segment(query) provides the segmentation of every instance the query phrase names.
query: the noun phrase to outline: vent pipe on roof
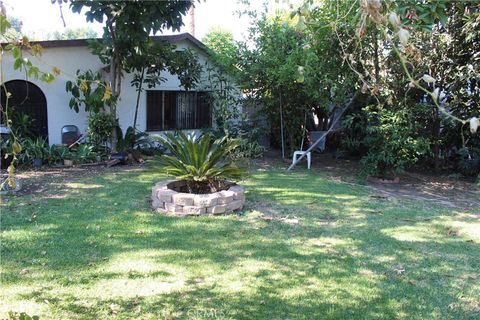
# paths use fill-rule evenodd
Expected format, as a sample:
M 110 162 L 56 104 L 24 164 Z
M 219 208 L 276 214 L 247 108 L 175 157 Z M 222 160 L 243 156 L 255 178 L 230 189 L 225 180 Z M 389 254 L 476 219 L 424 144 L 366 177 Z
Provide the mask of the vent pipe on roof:
M 195 12 L 194 5 L 192 5 L 189 10 L 188 13 L 189 23 L 188 27 L 188 31 L 194 38 L 195 36 Z

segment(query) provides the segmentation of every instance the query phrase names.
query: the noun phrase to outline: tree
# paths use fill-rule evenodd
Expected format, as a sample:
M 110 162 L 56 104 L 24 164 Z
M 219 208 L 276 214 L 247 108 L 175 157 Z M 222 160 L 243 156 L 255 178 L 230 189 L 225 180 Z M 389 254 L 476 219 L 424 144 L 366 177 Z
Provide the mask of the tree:
M 279 145 L 285 133 L 287 147 L 292 151 L 299 147 L 306 124 L 312 124 L 314 112 L 320 121 L 330 115 L 330 107 L 343 105 L 354 91 L 351 79 L 351 70 L 345 65 L 335 33 L 330 25 L 335 16 L 332 7 L 321 6 L 313 14 L 322 22 L 321 26 L 306 26 L 302 19 L 290 17 L 289 13 L 285 12 L 270 16 L 265 13 L 256 19 L 246 42 L 239 44 L 239 64 L 242 86 L 253 96 L 261 100 L 265 107 L 263 112 L 267 114 L 270 120 L 273 145 Z
M 162 1 L 151 1 L 145 2 L 137 0 L 131 1 L 100 1 L 70 0 L 70 7 L 73 12 L 79 13 L 86 8 L 85 16 L 88 22 L 96 21 L 104 24 L 104 32 L 101 40 L 91 44 L 94 53 L 105 63 L 109 65 L 110 78 L 109 87 L 113 96 L 120 97 L 122 70 L 126 69 L 128 58 L 139 52 L 146 52 L 145 48 L 149 43 L 150 35 L 167 29 L 178 30 L 183 25 L 182 16 L 186 14 L 194 2 L 182 0 Z M 116 107 L 114 103 L 110 107 L 111 114 L 116 118 Z M 52 3 L 68 2 L 68 0 L 52 0 Z M 116 133 L 112 134 L 116 142 Z M 115 143 L 111 146 L 115 150 Z
M 104 110 L 107 105 L 112 105 L 116 103 L 116 97 L 111 95 L 108 90 L 108 86 L 104 80 L 102 80 L 102 76 L 100 72 L 94 72 L 90 70 L 85 71 L 77 70 L 75 81 L 66 81 L 66 91 L 71 93 L 72 97 L 69 102 L 69 107 L 78 113 L 82 104 L 86 112 L 93 113 L 98 113 Z
M 131 84 L 136 87 L 137 96 L 133 124 L 132 128 L 136 128 L 140 96 L 143 91 L 143 86 L 146 84 L 148 88 L 152 88 L 160 84 L 166 80 L 161 75 L 162 71 L 167 70 L 172 74 L 176 74 L 179 78 L 181 85 L 187 90 L 193 88 L 198 80 L 202 70 L 195 53 L 188 49 L 179 51 L 176 51 L 174 46 L 168 43 L 149 40 L 148 44 L 145 48 L 146 52 L 138 52 L 128 58 L 126 68 L 129 72 L 133 72 L 133 78 Z
M 233 37 L 232 31 L 226 29 L 218 28 L 213 28 L 205 35 L 202 41 L 209 49 L 212 53 L 212 59 L 214 64 L 223 72 L 232 76 L 233 76 L 239 71 L 236 66 L 238 59 L 238 49 Z
M 357 76 L 357 88 L 361 88 L 367 98 L 347 121 L 352 133 L 350 137 L 359 141 L 351 145 L 364 145 L 364 161 L 372 172 L 377 172 L 387 165 L 400 168 L 419 160 L 418 154 L 429 154 L 424 150 L 416 149 L 410 153 L 405 146 L 424 146 L 429 139 L 436 168 L 441 157 L 446 158 L 457 150 L 469 150 L 468 159 L 480 159 L 480 152 L 469 152 L 478 148 L 479 138 L 475 133 L 478 125 L 478 115 L 480 111 L 478 103 L 479 89 L 478 27 L 480 23 L 478 5 L 469 1 L 405 1 L 387 2 L 376 0 L 344 1 L 350 14 L 336 14 L 330 25 L 336 30 L 341 30 L 345 25 L 356 26 L 355 33 L 335 34 L 341 49 L 342 58 Z M 307 4 L 295 12 L 305 19 L 306 26 L 319 25 L 319 30 L 310 41 L 314 42 L 323 31 L 326 25 L 314 14 L 320 7 Z M 336 1 L 323 1 L 321 8 L 338 5 Z M 353 116 L 361 125 L 354 125 Z M 384 159 L 375 158 L 377 154 Z M 389 159 L 404 159 L 399 161 Z
M 79 28 L 67 28 L 61 32 L 60 31 L 56 31 L 50 34 L 48 34 L 47 39 L 50 40 L 59 40 L 82 39 L 94 39 L 98 37 L 98 35 L 96 31 L 89 27 L 83 27 Z

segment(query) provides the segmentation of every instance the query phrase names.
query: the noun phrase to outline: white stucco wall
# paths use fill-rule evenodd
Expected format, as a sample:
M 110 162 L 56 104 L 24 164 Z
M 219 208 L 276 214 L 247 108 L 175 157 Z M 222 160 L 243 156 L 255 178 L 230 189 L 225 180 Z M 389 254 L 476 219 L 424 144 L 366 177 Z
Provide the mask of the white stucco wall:
M 81 133 L 85 133 L 87 129 L 88 114 L 81 109 L 79 114 L 72 110 L 68 106 L 71 94 L 66 92 L 65 87 L 66 81 L 75 79 L 75 74 L 78 69 L 85 70 L 99 71 L 103 66 L 97 56 L 92 55 L 88 47 L 56 47 L 52 48 L 45 48 L 41 58 L 31 57 L 32 63 L 44 71 L 51 71 L 54 66 L 60 68 L 61 73 L 52 84 L 48 84 L 30 78 L 26 80 L 38 85 L 45 95 L 47 99 L 49 144 L 61 144 L 61 128 L 65 125 L 75 125 L 80 129 Z M 120 99 L 117 106 L 117 116 L 123 131 L 133 124 L 136 100 L 137 94 L 134 87 L 130 85 L 132 74 L 125 74 L 122 83 Z M 18 79 L 25 80 L 25 73 L 13 70 L 13 58 L 7 54 L 4 61 L 4 77 L 5 81 Z M 163 84 L 148 90 L 179 90 L 180 82 L 177 76 L 165 72 L 161 75 L 167 80 Z M 146 91 L 143 91 L 140 100 L 137 123 L 137 130 L 146 131 Z M 184 41 L 176 44 L 178 48 L 188 48 L 197 49 L 190 42 Z M 196 50 L 199 57 L 199 61 L 203 66 L 208 58 L 203 52 Z M 200 89 L 204 86 L 201 82 L 198 87 Z
M 34 65 L 44 71 L 51 72 L 53 66 L 60 68 L 62 72 L 55 81 L 49 84 L 29 78 L 27 80 L 37 85 L 44 92 L 47 102 L 48 127 L 49 137 L 49 143 L 54 144 L 61 143 L 61 128 L 65 125 L 74 125 L 78 126 L 81 132 L 85 132 L 87 124 L 87 114 L 82 110 L 78 113 L 70 109 L 68 105 L 71 95 L 65 91 L 65 83 L 69 80 L 73 80 L 77 69 L 87 69 L 98 70 L 102 66 L 98 58 L 92 56 L 86 47 L 71 47 L 69 48 L 53 48 L 45 49 L 41 58 L 29 57 Z M 4 62 L 4 77 L 5 81 L 18 79 L 25 80 L 25 73 L 13 70 L 13 60 L 11 56 L 7 55 Z

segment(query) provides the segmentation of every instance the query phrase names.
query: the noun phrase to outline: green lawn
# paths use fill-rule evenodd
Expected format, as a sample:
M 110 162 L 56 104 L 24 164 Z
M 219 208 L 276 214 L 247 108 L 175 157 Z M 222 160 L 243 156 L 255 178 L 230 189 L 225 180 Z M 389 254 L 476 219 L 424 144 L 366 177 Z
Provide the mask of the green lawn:
M 0 318 L 9 310 L 37 315 L 42 319 L 372 319 L 480 319 L 480 212 L 438 207 L 426 202 L 376 198 L 368 187 L 329 180 L 328 173 L 318 169 L 307 171 L 299 168 L 293 174 L 274 166 L 254 171 L 244 183 L 247 188 L 247 209 L 239 215 L 192 218 L 167 217 L 150 211 L 149 198 L 152 185 L 163 178 L 152 170 L 136 171 L 107 171 L 87 177 L 50 181 L 56 192 L 8 198 L 2 207 Z

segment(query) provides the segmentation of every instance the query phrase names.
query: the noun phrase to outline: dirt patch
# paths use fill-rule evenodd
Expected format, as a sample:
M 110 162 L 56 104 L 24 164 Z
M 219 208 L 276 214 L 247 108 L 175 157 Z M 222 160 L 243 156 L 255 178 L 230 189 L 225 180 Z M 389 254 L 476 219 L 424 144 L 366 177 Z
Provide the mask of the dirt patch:
M 372 194 L 379 197 L 390 198 L 411 199 L 425 201 L 430 201 L 433 203 L 452 208 L 466 209 L 468 210 L 480 208 L 480 187 L 475 184 L 472 180 L 457 177 L 453 175 L 437 174 L 423 170 L 412 171 L 399 175 L 399 182 L 394 184 L 388 184 L 376 182 L 365 182 L 360 179 L 358 175 L 360 168 L 359 162 L 355 160 L 337 160 L 333 155 L 328 153 L 322 154 L 313 153 L 312 156 L 312 174 L 314 174 L 314 170 L 320 170 L 327 174 L 327 178 L 333 181 L 354 184 L 364 184 L 372 189 Z M 266 169 L 275 166 L 285 166 L 285 169 L 291 163 L 291 159 L 287 159 L 283 160 L 279 155 L 280 151 L 271 151 L 263 158 L 257 161 L 258 167 Z M 302 168 L 307 166 L 301 161 L 298 166 Z
M 202 194 L 209 194 L 217 192 L 224 190 L 228 190 L 232 184 L 231 182 L 223 180 L 203 181 L 199 182 L 186 180 L 178 180 L 172 182 L 167 185 L 168 189 L 174 190 L 174 191 L 183 193 Z
M 54 197 L 58 198 L 64 197 L 64 183 L 73 182 L 85 177 L 89 177 L 106 172 L 117 172 L 140 171 L 148 167 L 148 165 L 144 163 L 142 164 L 124 165 L 120 165 L 108 168 L 104 165 L 95 165 L 68 167 L 50 167 L 39 170 L 28 169 L 26 170 L 18 169 L 15 176 L 20 182 L 22 186 L 21 190 L 15 193 L 18 196 L 31 195 L 41 195 L 49 198 Z M 2 180 L 7 176 L 6 172 L 2 171 L 1 176 Z
M 390 185 L 371 183 L 367 184 L 377 192 L 386 196 L 428 201 L 445 206 L 453 208 L 472 209 L 480 207 L 480 188 L 470 181 L 440 175 L 434 176 L 427 174 L 415 173 L 407 172 L 400 177 L 400 183 L 396 185 Z

